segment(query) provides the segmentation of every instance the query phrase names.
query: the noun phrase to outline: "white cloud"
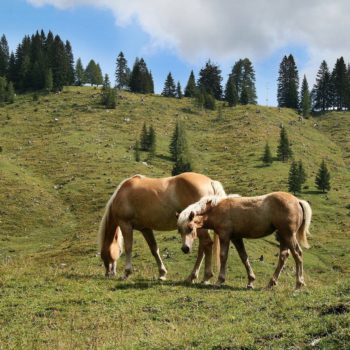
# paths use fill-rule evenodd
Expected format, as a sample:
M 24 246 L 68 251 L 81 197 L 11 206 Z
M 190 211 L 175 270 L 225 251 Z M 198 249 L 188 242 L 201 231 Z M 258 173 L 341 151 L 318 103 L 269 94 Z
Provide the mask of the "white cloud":
M 135 20 L 145 32 L 149 34 L 152 48 L 157 47 L 167 47 L 173 49 L 184 59 L 194 63 L 199 57 L 210 57 L 220 62 L 233 57 L 247 56 L 255 60 L 268 57 L 274 50 L 292 44 L 306 47 L 310 56 L 309 66 L 317 62 L 317 67 L 323 58 L 333 60 L 342 55 L 350 58 L 350 22 L 347 17 L 350 12 L 350 1 L 346 0 L 248 0 L 244 1 L 226 0 L 45 0 L 26 0 L 32 4 L 38 6 L 50 4 L 61 9 L 82 5 L 87 5 L 111 10 L 115 16 L 117 24 L 123 26 Z

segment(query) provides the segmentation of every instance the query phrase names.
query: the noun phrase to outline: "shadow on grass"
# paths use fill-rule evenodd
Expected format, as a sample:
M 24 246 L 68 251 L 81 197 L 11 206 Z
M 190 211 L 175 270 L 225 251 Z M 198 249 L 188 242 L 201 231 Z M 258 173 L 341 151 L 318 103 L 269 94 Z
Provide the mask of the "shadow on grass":
M 209 285 L 206 285 L 202 283 L 195 283 L 191 284 L 183 281 L 169 281 L 147 280 L 138 280 L 134 282 L 130 281 L 131 282 L 119 282 L 116 286 L 111 289 L 112 291 L 125 290 L 135 289 L 142 290 L 148 289 L 155 288 L 159 286 L 178 287 L 182 287 L 194 289 L 212 290 L 233 291 L 248 291 L 248 288 L 240 287 L 235 287 L 227 285 L 217 286 L 213 284 Z M 261 287 L 256 289 L 250 289 L 249 291 L 262 291 Z

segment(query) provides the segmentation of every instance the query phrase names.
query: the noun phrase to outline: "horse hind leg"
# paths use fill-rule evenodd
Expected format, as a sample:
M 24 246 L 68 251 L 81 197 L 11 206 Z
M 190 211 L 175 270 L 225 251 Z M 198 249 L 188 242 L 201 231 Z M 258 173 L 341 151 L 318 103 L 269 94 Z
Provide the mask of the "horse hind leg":
M 141 231 L 151 251 L 151 252 L 155 259 L 157 263 L 159 271 L 159 279 L 162 280 L 166 280 L 166 277 L 167 271 L 162 260 L 160 255 L 158 246 L 154 236 L 153 230 L 149 229 L 145 229 Z
M 302 250 L 295 237 L 294 237 L 292 241 L 293 250 L 291 247 L 291 252 L 295 261 L 296 265 L 296 289 L 300 289 L 302 287 L 306 285 L 304 280 L 303 271 L 303 261 Z
M 275 271 L 271 279 L 268 284 L 267 288 L 269 289 L 276 285 L 281 272 L 289 255 L 289 250 L 287 246 L 284 242 L 280 240 L 281 241 L 280 246 L 280 252 L 277 266 Z
M 247 289 L 252 289 L 254 288 L 253 283 L 254 282 L 256 278 L 249 261 L 248 255 L 247 255 L 244 244 L 243 239 L 232 239 L 232 243 L 233 243 L 239 255 L 241 260 L 245 267 L 247 272 L 248 280 Z

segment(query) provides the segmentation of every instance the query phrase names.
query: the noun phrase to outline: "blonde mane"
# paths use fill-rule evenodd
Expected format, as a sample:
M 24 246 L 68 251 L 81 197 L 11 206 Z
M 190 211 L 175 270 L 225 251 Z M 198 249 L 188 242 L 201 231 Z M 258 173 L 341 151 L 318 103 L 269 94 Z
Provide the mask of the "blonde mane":
M 145 176 L 138 174 L 137 174 L 123 180 L 118 186 L 108 201 L 105 207 L 105 211 L 100 223 L 99 227 L 98 236 L 98 245 L 99 251 L 101 251 L 105 237 L 105 231 L 107 219 L 109 215 L 109 210 L 118 192 L 123 185 L 129 180 L 136 177 L 143 178 L 145 178 Z
M 186 224 L 187 221 L 192 211 L 195 215 L 199 215 L 201 214 L 205 211 L 207 203 L 211 200 L 211 206 L 215 206 L 223 200 L 224 199 L 241 197 L 237 194 L 230 194 L 228 195 L 221 196 L 217 195 L 205 196 L 198 201 L 190 205 L 180 213 L 178 220 L 178 226 L 182 226 L 182 225 Z

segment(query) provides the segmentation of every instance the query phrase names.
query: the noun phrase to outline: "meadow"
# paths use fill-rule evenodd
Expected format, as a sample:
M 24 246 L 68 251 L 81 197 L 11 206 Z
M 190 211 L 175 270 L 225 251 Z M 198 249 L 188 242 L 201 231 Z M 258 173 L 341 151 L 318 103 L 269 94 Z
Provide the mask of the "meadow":
M 222 113 L 198 110 L 190 99 L 176 99 L 120 92 L 116 110 L 103 109 L 99 104 L 99 90 L 92 87 L 65 87 L 61 94 L 39 95 L 38 100 L 31 94 L 18 95 L 14 104 L 0 107 L 0 349 L 193 349 L 349 349 L 350 335 L 350 112 L 332 112 L 300 121 L 295 111 L 262 106 L 222 107 Z M 246 247 L 257 278 L 254 290 L 246 290 L 246 273 L 235 250 L 230 248 L 226 285 L 219 288 L 198 283 L 187 285 L 183 283 L 193 266 L 196 254 L 185 255 L 180 251 L 181 241 L 178 232 L 157 232 L 156 237 L 168 271 L 167 282 L 158 282 L 156 264 L 141 234 L 136 231 L 133 255 L 134 272 L 129 280 L 107 279 L 97 249 L 97 230 L 106 202 L 121 180 L 138 173 L 153 177 L 169 177 L 172 167 L 168 147 L 177 120 L 182 120 L 186 127 L 194 170 L 221 181 L 227 192 L 249 196 L 288 189 L 287 181 L 290 164 L 275 160 L 270 167 L 263 166 L 261 157 L 267 140 L 275 156 L 282 123 L 286 128 L 296 160 L 302 160 L 308 176 L 300 197 L 311 202 L 313 213 L 310 242 L 312 248 L 304 251 L 305 289 L 295 291 L 294 260 L 290 257 L 277 286 L 272 290 L 264 289 L 277 264 L 278 243 L 272 235 L 265 239 L 246 241 Z M 146 152 L 141 153 L 141 163 L 134 160 L 133 145 L 139 137 L 144 121 L 155 128 L 157 139 L 156 155 L 151 160 Z M 325 195 L 316 189 L 314 179 L 323 158 L 331 173 L 331 191 Z M 118 276 L 122 275 L 124 260 L 123 256 L 118 263 Z

